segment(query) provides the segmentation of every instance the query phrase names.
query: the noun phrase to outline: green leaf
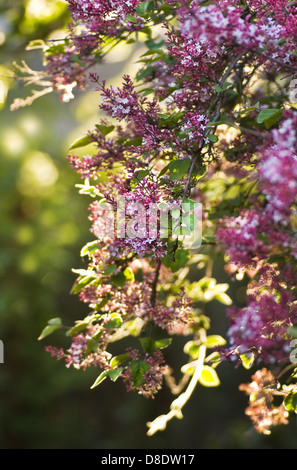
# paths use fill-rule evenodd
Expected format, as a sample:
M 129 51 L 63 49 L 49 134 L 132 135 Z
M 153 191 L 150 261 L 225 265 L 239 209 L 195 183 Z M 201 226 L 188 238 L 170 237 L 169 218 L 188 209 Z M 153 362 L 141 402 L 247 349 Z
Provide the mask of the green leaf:
M 112 313 L 110 316 L 110 320 L 105 324 L 104 323 L 104 328 L 111 329 L 117 329 L 121 327 L 122 325 L 122 319 L 121 315 L 116 313 Z
M 139 81 L 146 77 L 155 71 L 155 67 L 151 65 L 150 65 L 140 70 L 137 74 L 137 80 Z
M 174 257 L 174 259 L 172 255 L 166 255 L 166 256 L 162 258 L 162 263 L 168 268 L 170 268 L 173 273 L 176 272 L 183 267 L 184 267 L 187 262 L 189 258 L 189 254 L 187 250 L 180 249 L 175 252 Z
M 78 148 L 83 147 L 91 143 L 92 143 L 91 137 L 87 135 L 87 136 L 82 137 L 78 139 L 71 144 L 69 148 L 69 150 L 72 150 Z
M 162 40 L 158 43 L 156 43 L 155 39 L 150 39 L 146 41 L 145 42 L 146 46 L 151 50 L 156 50 L 161 49 L 162 46 L 165 45 L 165 41 Z
M 169 346 L 172 342 L 172 338 L 163 338 L 165 339 L 160 339 L 155 341 L 155 348 L 158 349 L 163 349 Z
M 73 286 L 70 292 L 72 294 L 76 294 L 78 293 L 88 285 L 92 283 L 97 280 L 94 276 L 90 275 L 92 276 L 86 276 L 76 281 Z
M 184 374 L 192 376 L 195 372 L 195 367 L 193 362 L 185 364 L 181 367 L 181 372 Z
M 139 340 L 141 344 L 144 351 L 150 353 L 156 350 L 157 349 L 163 349 L 167 347 L 171 344 L 172 340 L 172 338 L 168 338 L 160 339 L 155 341 L 151 338 L 150 337 L 147 337 L 143 338 L 139 338 Z
M 135 278 L 134 275 L 133 270 L 132 272 L 131 268 L 126 268 L 123 273 L 125 277 L 126 281 L 131 282 L 133 282 Z
M 60 54 L 64 54 L 65 52 L 65 48 L 63 44 L 54 44 L 46 48 L 45 49 L 46 57 L 53 55 Z
M 110 363 L 111 368 L 113 369 L 125 361 L 129 358 L 129 354 L 127 353 L 126 353 L 116 356 L 113 357 Z
M 221 303 L 225 305 L 232 305 L 232 299 L 224 292 L 214 295 L 214 298 L 220 302 Z
M 124 273 L 122 271 L 116 274 L 113 274 L 110 278 L 111 283 L 115 286 L 118 287 L 122 287 L 124 286 L 126 281 L 126 277 Z
M 241 354 L 240 357 L 242 364 L 245 369 L 250 369 L 252 366 L 254 362 L 255 358 L 253 353 L 248 353 L 244 354 Z
M 263 109 L 259 114 L 257 118 L 257 121 L 259 124 L 264 123 L 267 129 L 268 129 L 274 124 L 275 124 L 282 114 L 282 110 L 276 109 Z
M 178 219 L 179 221 L 181 214 L 181 213 L 180 209 L 173 209 L 170 211 L 173 219 Z
M 227 91 L 229 87 L 230 87 L 234 84 L 230 82 L 225 82 L 222 87 L 218 85 L 215 86 L 214 89 L 216 92 L 221 93 Z
M 87 356 L 93 352 L 96 352 L 98 348 L 98 341 L 93 337 L 87 340 L 87 346 L 85 351 L 85 355 Z M 98 336 L 98 331 L 94 336 Z
M 103 382 L 106 378 L 111 372 L 111 370 L 105 370 L 99 375 L 91 387 L 91 389 L 95 388 L 96 387 Z
M 134 16 L 130 15 L 128 15 L 127 17 L 126 15 L 126 20 L 130 21 L 134 23 L 137 23 L 138 22 L 138 18 Z
M 57 317 L 50 319 L 48 322 L 49 325 L 57 325 L 62 326 L 62 323 L 61 318 Z
M 184 204 L 188 204 L 189 206 L 189 210 L 191 211 L 195 209 L 197 207 L 198 203 L 190 199 L 186 198 L 184 198 L 182 202 L 183 206 Z
M 104 274 L 110 274 L 115 272 L 118 268 L 119 267 L 115 264 L 110 264 L 112 265 L 107 266 L 104 271 Z
M 98 281 L 98 279 L 96 275 L 97 274 L 92 271 L 87 270 L 83 269 L 72 269 L 72 272 L 79 274 L 79 278 L 77 280 L 74 284 L 71 290 L 71 294 L 76 294 L 82 290 L 85 287 L 92 282 L 97 281 Z
M 184 351 L 185 353 L 190 355 L 193 359 L 198 359 L 199 355 L 200 347 L 201 345 L 198 343 L 192 340 L 186 343 L 184 347 Z
M 58 329 L 59 329 L 62 327 L 62 323 L 61 319 L 57 317 L 57 318 L 50 319 L 48 322 L 48 324 L 42 331 L 38 338 L 38 340 L 41 340 L 48 336 Z
M 89 322 L 85 321 L 79 321 L 69 330 L 68 331 L 68 335 L 72 336 L 73 335 L 78 333 L 83 330 L 88 328 L 89 326 Z
M 129 366 L 132 376 L 135 388 L 136 387 L 137 387 L 144 383 L 144 375 L 150 368 L 149 364 L 145 361 L 131 361 L 130 365 Z
M 130 147 L 130 146 L 134 146 L 136 147 L 141 145 L 142 143 L 142 137 L 137 137 L 137 138 L 130 140 L 126 140 L 125 142 L 125 146 Z
M 148 174 L 149 176 L 149 170 L 139 170 L 137 173 L 137 179 L 140 180 L 147 176 Z
M 151 88 L 146 88 L 140 91 L 142 94 L 142 96 L 147 96 L 155 92 L 155 90 Z
M 297 328 L 296 326 L 292 326 L 294 327 L 290 327 L 288 330 L 288 332 L 293 338 L 297 338 Z
M 44 50 L 46 46 L 45 45 L 44 41 L 40 39 L 37 39 L 30 41 L 28 45 L 26 46 L 26 50 L 41 49 L 43 49 Z M 63 50 L 62 52 L 64 52 L 64 47 Z
M 110 372 L 109 377 L 114 383 L 117 380 L 121 373 L 123 369 L 122 367 L 117 368 L 119 369 L 115 369 L 111 371 Z
M 203 386 L 210 387 L 214 387 L 219 385 L 220 381 L 216 372 L 215 369 L 209 366 L 204 366 L 200 376 L 199 381 Z
M 219 140 L 218 136 L 217 136 L 214 134 L 209 134 L 208 136 L 208 140 L 209 140 L 214 143 L 218 142 Z
M 110 133 L 115 129 L 115 126 L 113 125 L 108 126 L 102 125 L 97 124 L 95 127 L 105 136 L 106 136 Z
M 144 337 L 146 338 L 139 338 L 139 340 L 144 351 L 145 352 L 150 353 L 154 351 L 155 349 L 155 343 L 153 339 L 149 337 Z
M 206 346 L 209 348 L 214 348 L 220 346 L 222 346 L 226 344 L 226 341 L 222 336 L 218 335 L 209 335 L 206 340 Z
M 91 242 L 90 242 L 85 245 L 81 250 L 80 255 L 82 257 L 88 255 L 90 255 L 95 252 L 98 248 L 98 240 L 96 240 Z
M 47 336 L 51 334 L 56 330 L 60 328 L 60 326 L 56 325 L 47 325 L 42 331 L 39 337 L 38 336 L 38 340 L 42 340 L 43 339 Z
M 170 180 L 181 180 L 184 176 L 188 170 L 190 166 L 191 160 L 190 158 L 184 158 L 186 159 L 178 160 L 174 160 L 170 162 L 167 166 L 163 168 L 159 174 L 159 176 L 161 176 L 167 172 L 169 169 L 170 175 Z
M 292 391 L 292 392 L 287 395 L 284 401 L 284 405 L 288 412 L 297 412 L 297 391 L 295 390 Z
M 149 0 L 147 1 L 141 2 L 139 6 L 135 8 L 136 13 L 142 16 L 146 14 L 149 8 L 151 2 Z
M 86 64 L 79 58 L 77 54 L 71 54 L 71 60 L 75 63 L 79 64 L 82 67 L 86 67 Z

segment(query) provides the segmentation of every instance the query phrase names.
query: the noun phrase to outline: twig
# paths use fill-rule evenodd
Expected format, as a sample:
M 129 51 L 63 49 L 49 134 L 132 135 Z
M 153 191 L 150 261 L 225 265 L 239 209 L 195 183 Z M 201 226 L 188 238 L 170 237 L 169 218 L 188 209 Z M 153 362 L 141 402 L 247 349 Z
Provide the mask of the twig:
M 154 307 L 156 303 L 156 293 L 157 285 L 159 277 L 161 264 L 161 262 L 159 259 L 155 273 L 155 276 L 152 285 L 152 289 L 150 301 L 152 307 Z
M 183 417 L 182 413 L 182 409 L 188 401 L 192 394 L 195 389 L 200 377 L 204 366 L 204 362 L 206 353 L 206 345 L 202 344 L 199 349 L 199 356 L 197 361 L 195 361 L 195 370 L 187 388 L 177 399 L 173 401 L 170 407 L 170 411 L 165 415 L 161 415 L 152 422 L 148 422 L 147 425 L 149 429 L 146 435 L 151 436 L 157 432 L 166 428 L 168 421 L 175 417 L 179 419 Z
M 295 73 L 297 72 L 296 67 L 290 65 L 283 62 L 264 53 L 263 51 L 259 50 L 254 50 L 255 53 L 265 58 L 266 59 L 271 61 L 275 63 L 281 67 L 286 69 L 291 70 Z

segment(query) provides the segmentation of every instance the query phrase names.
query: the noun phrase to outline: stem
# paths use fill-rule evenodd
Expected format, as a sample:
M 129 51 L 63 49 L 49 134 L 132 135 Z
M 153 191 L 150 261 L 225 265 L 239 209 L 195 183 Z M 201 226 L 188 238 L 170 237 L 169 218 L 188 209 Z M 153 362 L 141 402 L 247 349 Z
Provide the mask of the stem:
M 264 52 L 260 50 L 255 50 L 254 52 L 259 55 L 265 58 L 265 59 L 273 62 L 280 66 L 281 68 L 285 68 L 289 70 L 292 70 L 293 73 L 296 73 L 296 67 L 292 66 L 281 61 L 268 55 Z
M 213 268 L 214 262 L 214 254 L 215 252 L 213 244 L 212 245 L 210 248 L 209 258 L 206 269 L 206 277 L 210 278 L 212 275 Z
M 204 365 L 205 358 L 206 354 L 206 345 L 202 344 L 199 349 L 199 355 L 198 359 L 193 365 L 195 364 L 195 371 L 189 383 L 187 388 L 177 399 L 173 401 L 170 407 L 170 411 L 165 415 L 161 415 L 152 422 L 147 423 L 149 429 L 147 433 L 148 436 L 152 436 L 154 434 L 158 431 L 165 429 L 168 421 L 175 417 L 179 419 L 183 417 L 182 413 L 182 409 L 190 398 L 198 382 L 202 372 Z
M 151 302 L 151 306 L 154 307 L 156 303 L 156 293 L 157 285 L 159 277 L 161 264 L 161 261 L 158 261 L 154 279 L 152 285 L 152 291 L 150 300 Z
M 178 384 L 175 381 L 171 374 L 172 370 L 168 367 L 168 368 L 164 374 L 164 378 L 168 387 L 169 387 L 172 394 L 175 395 L 179 395 L 189 381 L 189 375 L 185 374 L 181 379 Z

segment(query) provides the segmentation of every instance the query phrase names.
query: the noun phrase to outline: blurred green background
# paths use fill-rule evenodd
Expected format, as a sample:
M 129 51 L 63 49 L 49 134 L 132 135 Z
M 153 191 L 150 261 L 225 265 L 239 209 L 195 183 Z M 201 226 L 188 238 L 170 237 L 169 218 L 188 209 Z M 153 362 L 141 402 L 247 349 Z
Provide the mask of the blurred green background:
M 80 248 L 92 239 L 89 231 L 88 210 L 89 198 L 78 194 L 75 184 L 80 183 L 78 175 L 72 170 L 65 157 L 70 143 L 84 134 L 98 119 L 98 99 L 90 89 L 85 93 L 77 93 L 74 101 L 62 104 L 58 96 L 52 94 L 42 97 L 30 106 L 12 112 L 9 108 L 16 97 L 26 97 L 30 90 L 12 78 L 12 63 L 24 60 L 34 69 L 42 68 L 42 58 L 39 50 L 25 51 L 26 45 L 33 39 L 62 37 L 69 19 L 66 3 L 59 0 L 0 0 L 0 21 L 0 222 L 0 338 L 4 344 L 4 363 L 0 365 L 0 449 L 114 449 L 180 449 L 297 448 L 296 423 L 293 419 L 288 427 L 277 428 L 271 436 L 265 437 L 256 434 L 249 419 L 243 414 L 248 400 L 238 389 L 240 383 L 249 381 L 250 373 L 226 365 L 220 369 L 221 387 L 216 389 L 197 389 L 184 411 L 184 419 L 170 422 L 166 431 L 151 437 L 146 436 L 146 422 L 167 411 L 173 398 L 164 388 L 154 400 L 149 401 L 135 394 L 126 392 L 122 383 L 105 381 L 100 387 L 90 391 L 90 386 L 99 373 L 91 368 L 85 373 L 66 368 L 44 351 L 45 344 L 50 344 L 51 340 L 40 342 L 36 340 L 48 319 L 60 316 L 67 325 L 87 314 L 87 307 L 69 292 L 76 276 L 70 271 L 74 267 L 81 267 Z M 106 64 L 98 72 L 117 83 L 122 75 L 133 69 L 135 51 L 127 46 L 122 48 L 120 56 L 113 52 Z M 213 332 L 224 334 L 227 327 L 222 307 L 215 301 L 207 305 Z M 169 354 L 177 369 L 182 362 L 177 344 Z M 220 283 L 228 281 L 220 263 L 215 265 Z M 57 335 L 52 339 L 53 343 L 64 340 Z M 233 285 L 230 290 L 235 295 L 239 286 Z

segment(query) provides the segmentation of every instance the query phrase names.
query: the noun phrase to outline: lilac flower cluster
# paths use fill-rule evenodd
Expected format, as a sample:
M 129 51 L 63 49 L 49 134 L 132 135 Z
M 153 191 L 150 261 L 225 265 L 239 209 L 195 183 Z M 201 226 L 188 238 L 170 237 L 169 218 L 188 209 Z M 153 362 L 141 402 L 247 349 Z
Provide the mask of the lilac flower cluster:
M 259 288 L 258 293 L 248 296 L 247 306 L 241 309 L 235 307 L 228 309 L 228 315 L 230 319 L 230 325 L 227 334 L 230 339 L 232 353 L 236 360 L 236 354 L 248 354 L 253 353 L 256 358 L 269 365 L 282 362 L 286 363 L 290 349 L 290 344 L 291 338 L 289 334 L 289 328 L 293 326 L 297 320 L 297 307 L 294 303 L 294 297 L 286 290 L 278 285 L 278 290 L 272 289 Z
M 270 61 L 282 59 L 287 63 L 295 63 L 296 59 L 293 52 L 294 48 L 290 40 L 296 27 L 296 6 L 292 5 L 288 8 L 287 2 L 266 2 L 265 6 L 258 2 L 250 2 L 250 13 L 243 12 L 240 2 L 226 1 L 216 1 L 206 6 L 201 6 L 201 2 L 195 0 L 191 2 L 190 11 L 187 7 L 181 10 L 180 20 L 183 24 L 184 30 L 190 39 L 199 41 L 207 45 L 208 49 L 226 51 L 231 47 L 238 51 L 255 51 L 261 54 L 264 49 L 268 67 Z M 264 8 L 269 11 L 269 15 L 265 14 Z M 283 38 L 288 40 L 281 44 Z
M 137 361 L 142 360 L 146 366 L 141 383 L 135 385 L 135 381 L 132 373 L 129 367 L 124 370 L 122 374 L 124 382 L 126 386 L 127 391 L 136 390 L 138 394 L 142 395 L 146 398 L 154 398 L 157 392 L 162 388 L 163 380 L 163 375 L 165 368 L 165 361 L 162 352 L 159 350 L 155 351 L 152 355 L 146 354 L 142 358 L 138 350 L 128 349 L 128 353 L 132 360 Z
M 244 391 L 249 397 L 249 405 L 246 409 L 246 415 L 251 417 L 251 419 L 255 426 L 256 431 L 267 435 L 271 434 L 271 427 L 283 424 L 288 424 L 288 418 L 289 414 L 283 404 L 277 406 L 275 403 L 273 390 L 275 385 L 275 378 L 271 371 L 264 368 L 257 371 L 252 377 L 252 382 L 248 384 L 240 384 L 240 390 Z
M 101 348 L 99 348 L 95 351 L 88 351 L 88 345 L 92 338 L 98 331 L 97 326 L 93 327 L 90 327 L 87 332 L 74 335 L 70 347 L 65 350 L 62 348 L 58 348 L 51 346 L 46 346 L 45 350 L 50 353 L 52 357 L 55 357 L 59 360 L 64 360 L 67 368 L 72 366 L 76 369 L 87 370 L 85 369 L 91 366 L 96 367 L 106 367 L 110 359 L 110 355 L 106 350 L 106 344 L 104 345 L 104 341 L 101 342 Z
M 265 212 L 276 222 L 287 225 L 292 211 L 292 207 L 297 195 L 297 117 L 296 113 L 286 111 L 285 118 L 278 129 L 274 129 L 272 133 L 273 137 L 273 141 L 272 145 L 264 149 L 258 169 L 261 183 L 261 188 L 265 195 L 268 202 Z

